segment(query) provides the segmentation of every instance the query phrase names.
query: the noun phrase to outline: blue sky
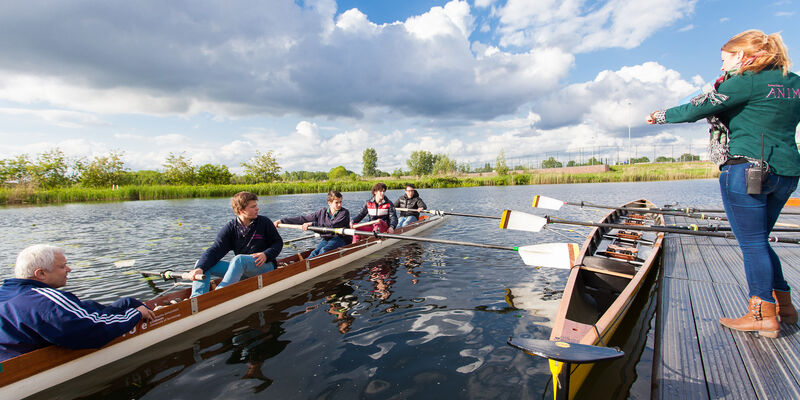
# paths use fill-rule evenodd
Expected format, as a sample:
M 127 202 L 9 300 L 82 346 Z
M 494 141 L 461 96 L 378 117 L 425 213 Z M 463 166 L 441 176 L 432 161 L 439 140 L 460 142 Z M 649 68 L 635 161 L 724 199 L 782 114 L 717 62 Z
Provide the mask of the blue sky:
M 626 146 L 629 124 L 635 145 L 691 146 L 700 149 L 706 140 L 702 123 L 651 127 L 644 124 L 645 115 L 655 109 L 673 105 L 719 74 L 719 47 L 732 35 L 751 28 L 782 34 L 792 56 L 799 60 L 796 4 L 787 0 L 768 2 L 668 0 L 615 1 L 503 0 L 439 1 L 429 0 L 273 0 L 260 2 L 154 1 L 4 2 L 0 18 L 0 158 L 39 153 L 57 147 L 72 157 L 91 157 L 122 150 L 128 169 L 160 169 L 167 154 L 184 152 L 196 164 L 223 163 L 235 170 L 258 151 L 274 151 L 285 170 L 328 170 L 340 164 L 359 172 L 361 155 L 367 146 L 378 150 L 378 167 L 388 172 L 403 166 L 411 151 L 426 150 L 466 162 L 493 161 L 501 150 L 510 158 L 607 146 Z

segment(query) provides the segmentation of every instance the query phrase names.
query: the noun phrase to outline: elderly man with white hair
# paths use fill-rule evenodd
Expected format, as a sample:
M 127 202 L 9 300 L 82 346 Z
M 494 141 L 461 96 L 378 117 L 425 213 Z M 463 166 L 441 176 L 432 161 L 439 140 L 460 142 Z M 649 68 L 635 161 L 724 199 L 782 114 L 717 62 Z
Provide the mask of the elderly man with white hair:
M 15 278 L 6 279 L 0 289 L 0 361 L 53 344 L 72 349 L 99 348 L 134 328 L 141 319 L 150 322 L 154 317 L 154 313 L 135 298 L 122 298 L 108 306 L 92 301 L 81 301 L 74 294 L 56 289 L 65 285 L 70 270 L 62 248 L 41 244 L 27 247 L 17 257 L 15 268 Z

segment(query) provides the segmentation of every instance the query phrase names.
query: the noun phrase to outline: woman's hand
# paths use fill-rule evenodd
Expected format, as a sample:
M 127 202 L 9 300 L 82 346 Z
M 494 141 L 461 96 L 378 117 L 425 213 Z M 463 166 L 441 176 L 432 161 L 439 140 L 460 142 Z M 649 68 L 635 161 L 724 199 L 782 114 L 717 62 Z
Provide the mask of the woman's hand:
M 649 124 L 656 124 L 656 120 L 654 114 L 655 113 L 651 113 L 647 116 L 646 121 Z
M 312 222 L 307 222 L 302 224 L 302 230 L 307 231 L 309 226 L 313 225 L 312 224 Z

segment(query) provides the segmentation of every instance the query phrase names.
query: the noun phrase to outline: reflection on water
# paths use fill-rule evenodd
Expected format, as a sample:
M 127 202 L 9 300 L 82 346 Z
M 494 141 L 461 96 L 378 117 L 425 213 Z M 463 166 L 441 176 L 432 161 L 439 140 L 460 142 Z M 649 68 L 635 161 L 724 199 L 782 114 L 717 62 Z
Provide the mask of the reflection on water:
M 153 348 L 42 396 L 105 398 L 320 398 L 538 398 L 550 379 L 546 362 L 506 346 L 507 337 L 547 338 L 568 272 L 525 266 L 515 252 L 409 242 L 365 258 L 333 274 L 261 302 Z M 73 271 L 66 289 L 84 297 L 107 303 L 123 295 L 149 299 L 169 283 L 142 280 L 140 275 L 113 266 L 115 260 L 136 259 L 135 269 L 189 269 L 232 215 L 227 198 L 194 200 L 133 202 L 0 209 L 0 277 L 12 276 L 15 253 L 31 243 L 50 242 L 64 246 Z M 504 208 L 544 215 L 548 212 L 529 207 L 534 193 L 574 201 L 587 200 L 602 204 L 620 204 L 643 196 L 660 205 L 679 199 L 682 205 L 719 207 L 717 183 L 707 181 L 523 186 L 419 190 L 430 208 L 499 216 Z M 581 243 L 589 229 L 548 229 L 540 233 L 498 230 L 496 220 L 450 217 L 446 222 L 427 232 L 426 236 L 462 241 L 511 245 L 522 245 L 569 240 Z M 309 212 L 325 206 L 325 194 L 265 197 L 260 200 L 261 213 L 273 219 Z M 566 207 L 554 214 L 572 220 L 598 220 L 606 211 L 587 208 Z M 344 207 L 357 210 L 369 193 L 344 193 Z M 280 231 L 286 239 L 306 235 L 299 231 Z M 298 247 L 314 247 L 316 240 L 298 242 Z M 394 200 L 402 192 L 389 190 L 387 197 Z M 298 250 L 286 247 L 284 257 Z

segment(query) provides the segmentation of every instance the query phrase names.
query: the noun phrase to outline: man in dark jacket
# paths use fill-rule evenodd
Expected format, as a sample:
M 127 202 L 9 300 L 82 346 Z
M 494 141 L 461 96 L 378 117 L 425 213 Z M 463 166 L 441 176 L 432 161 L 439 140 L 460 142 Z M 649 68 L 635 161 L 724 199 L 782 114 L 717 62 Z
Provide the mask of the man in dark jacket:
M 302 224 L 303 230 L 307 230 L 308 226 L 312 226 L 332 228 L 349 228 L 350 214 L 348 210 L 342 207 L 342 195 L 339 191 L 331 190 L 327 196 L 328 207 L 321 209 L 314 213 L 295 217 L 282 218 L 274 223 L 277 228 L 281 223 L 290 224 Z M 342 235 L 332 234 L 321 234 L 322 240 L 312 253 L 310 253 L 309 258 L 319 255 L 345 245 L 345 241 Z
M 427 208 L 426 204 L 422 200 L 415 189 L 414 185 L 409 183 L 406 186 L 404 195 L 397 199 L 394 205 L 397 208 L 402 208 L 411 209 L 417 211 L 401 211 L 397 226 L 399 228 L 405 226 L 418 220 L 419 216 L 419 213 Z
M 222 277 L 217 289 L 237 282 L 242 278 L 252 277 L 275 269 L 277 258 L 283 248 L 283 241 L 269 217 L 258 215 L 257 195 L 247 192 L 239 192 L 231 199 L 231 205 L 236 216 L 219 231 L 213 244 L 203 254 L 190 273 L 194 281 L 191 298 L 209 291 L 211 275 Z M 220 260 L 231 250 L 235 255 L 230 262 Z M 203 279 L 199 279 L 199 275 L 205 275 Z
M 71 293 L 55 289 L 65 286 L 70 271 L 62 248 L 48 245 L 34 245 L 26 248 L 17 256 L 15 267 L 15 278 L 5 280 L 0 290 L 0 362 L 5 360 L 53 344 L 72 349 L 99 348 L 134 328 L 142 318 L 149 323 L 154 317 L 153 312 L 137 300 L 128 297 L 117 300 L 107 307 L 93 301 L 81 301 Z

